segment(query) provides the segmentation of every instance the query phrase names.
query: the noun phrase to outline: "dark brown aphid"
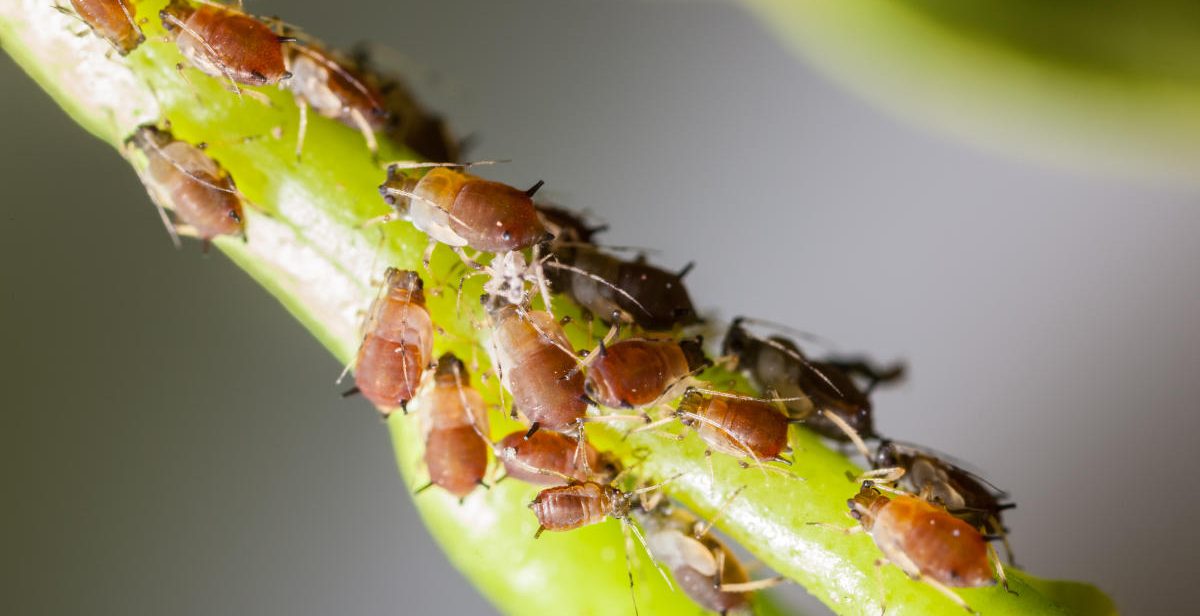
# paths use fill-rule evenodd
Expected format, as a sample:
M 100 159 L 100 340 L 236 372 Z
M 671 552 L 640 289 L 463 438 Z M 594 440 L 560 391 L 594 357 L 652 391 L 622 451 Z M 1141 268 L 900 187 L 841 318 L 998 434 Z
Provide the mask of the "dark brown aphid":
M 985 480 L 941 456 L 921 447 L 882 439 L 871 459 L 872 466 L 877 470 L 899 468 L 905 471 L 899 481 L 899 486 L 925 499 L 943 506 L 952 514 L 966 521 L 987 535 L 1003 539 L 1010 564 L 1013 560 L 1000 512 L 1015 507 L 1014 503 L 1004 502 L 1008 494 L 996 488 Z
M 173 0 L 159 14 L 165 29 L 172 35 L 179 50 L 191 65 L 208 75 L 229 80 L 236 92 L 239 85 L 262 86 L 275 84 L 292 76 L 286 65 L 283 44 L 294 39 L 280 36 L 260 20 L 235 9 L 206 2 L 197 7 L 187 0 Z
M 76 15 L 98 35 L 108 41 L 120 55 L 125 55 L 132 51 L 146 39 L 135 18 L 136 14 L 136 5 L 129 0 L 69 0 Z
M 426 110 L 399 80 L 389 79 L 383 82 L 381 89 L 385 97 L 385 106 L 389 113 L 389 120 L 384 132 L 388 137 L 409 147 L 416 153 L 426 160 L 455 162 L 460 160 L 462 144 L 454 138 L 444 119 Z
M 287 82 L 301 110 L 297 141 L 297 156 L 302 149 L 307 125 L 307 111 L 310 107 L 321 116 L 337 120 L 361 131 L 373 155 L 378 149 L 375 133 L 388 127 L 389 115 L 384 97 L 373 78 L 334 53 L 312 44 L 297 44 L 289 47 L 292 78 Z
M 587 408 L 583 376 L 578 369 L 574 351 L 560 324 L 548 313 L 541 311 L 526 311 L 511 304 L 495 304 L 490 311 L 492 324 L 491 349 L 504 386 L 513 395 L 514 407 L 531 422 L 531 434 L 540 427 L 561 431 L 577 428 Z
M 663 503 L 651 509 L 635 508 L 633 514 L 641 525 L 652 556 L 670 570 L 679 588 L 704 609 L 721 614 L 748 612 L 750 605 L 750 596 L 753 591 L 773 586 L 781 582 L 781 578 L 772 578 L 751 582 L 749 575 L 734 553 L 718 539 L 705 531 L 705 525 L 694 516 L 682 509 Z
M 615 312 L 622 320 L 634 323 L 649 331 L 670 330 L 677 326 L 696 323 L 699 319 L 682 279 L 690 269 L 690 265 L 676 274 L 648 264 L 642 256 L 633 261 L 627 261 L 587 247 L 580 247 L 570 250 L 555 250 L 557 260 L 546 263 L 548 277 L 554 289 L 568 295 L 592 314 L 608 322 Z
M 759 338 L 744 327 L 744 318 L 738 318 L 731 324 L 723 345 L 723 353 L 737 356 L 739 367 L 749 373 L 760 387 L 791 399 L 785 404 L 794 417 L 805 419 L 805 426 L 828 438 L 845 441 L 847 435 L 825 415 L 835 414 L 865 438 L 876 438 L 869 394 L 876 383 L 900 378 L 900 369 L 869 375 L 872 380 L 867 389 L 860 388 L 845 368 L 867 370 L 863 362 L 844 363 L 809 361 L 793 341 L 779 336 Z
M 868 482 L 864 482 L 861 491 L 848 502 L 850 513 L 872 537 L 884 556 L 913 579 L 923 581 L 939 591 L 968 611 L 974 612 L 950 587 L 969 588 L 995 585 L 997 575 L 1004 581 L 1002 569 L 984 537 L 971 525 L 947 512 L 944 508 L 914 496 L 902 495 L 889 498 Z
M 417 179 L 402 175 L 400 165 L 389 165 L 387 179 L 380 189 L 385 201 L 435 241 L 454 247 L 468 247 L 482 252 L 499 253 L 526 249 L 546 238 L 546 230 L 537 216 L 531 197 L 541 187 L 541 182 L 524 191 L 499 182 L 490 181 L 447 167 L 434 167 Z
M 601 483 L 609 483 L 619 471 L 619 461 L 605 453 L 601 453 L 585 440 L 580 454 L 579 442 L 573 438 L 556 432 L 540 431 L 526 438 L 526 431 L 518 431 L 504 437 L 497 445 L 505 465 L 507 476 L 532 484 L 549 486 L 564 485 L 570 482 L 566 478 L 579 482 L 591 480 Z M 581 455 L 585 458 L 579 461 L 576 455 Z
M 585 383 L 585 392 L 600 405 L 612 408 L 640 408 L 671 397 L 667 394 L 685 384 L 688 377 L 712 363 L 704 355 L 700 338 L 683 340 L 635 338 L 623 340 L 609 346 L 601 345 L 590 362 Z
M 422 280 L 415 272 L 388 268 L 380 293 L 370 308 L 364 328 L 364 337 L 358 353 L 355 368 L 356 388 L 387 417 L 397 406 L 403 409 L 416 393 L 425 372 L 432 359 L 433 323 L 426 307 Z
M 206 247 L 213 238 L 224 235 L 240 235 L 243 231 L 243 200 L 232 179 L 221 167 L 200 148 L 174 138 L 170 132 L 151 125 L 142 125 L 126 142 L 126 147 L 139 151 L 146 159 L 146 167 L 139 174 L 152 199 L 159 208 L 162 220 L 178 245 L 177 235 L 194 236 L 204 241 Z M 171 210 L 177 222 L 173 223 L 165 214 L 165 210 Z
M 425 442 L 424 459 L 430 475 L 430 485 L 436 485 L 462 499 L 478 485 L 482 485 L 487 471 L 490 442 L 486 437 L 489 427 L 486 407 L 482 397 L 470 384 L 468 372 L 460 360 L 449 352 L 440 358 L 433 377 L 413 401 L 420 411 Z
M 739 458 L 750 457 L 756 462 L 771 461 L 789 462 L 780 455 L 790 451 L 788 439 L 789 418 L 771 402 L 732 394 L 725 394 L 690 388 L 684 394 L 674 415 L 681 423 L 691 428 L 713 449 Z

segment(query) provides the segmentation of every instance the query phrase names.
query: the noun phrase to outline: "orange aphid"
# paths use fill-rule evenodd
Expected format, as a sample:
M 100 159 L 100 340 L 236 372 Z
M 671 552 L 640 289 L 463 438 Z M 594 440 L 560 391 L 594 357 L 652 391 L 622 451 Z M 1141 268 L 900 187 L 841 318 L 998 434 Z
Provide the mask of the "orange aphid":
M 699 339 L 690 339 L 677 342 L 670 339 L 645 339 L 625 339 L 610 346 L 601 345 L 589 365 L 585 385 L 585 392 L 599 404 L 612 408 L 640 408 L 660 400 L 671 390 L 684 383 L 686 378 L 710 363 L 704 355 Z
M 914 579 L 923 580 L 969 611 L 973 610 L 947 587 L 968 588 L 996 585 L 992 554 L 985 538 L 970 524 L 952 515 L 940 506 L 910 495 L 886 496 L 870 482 L 864 482 L 860 492 L 848 502 L 851 514 L 872 537 L 886 558 Z
M 583 376 L 577 368 L 577 361 L 570 343 L 560 324 L 548 313 L 541 311 L 526 311 L 510 304 L 497 304 L 491 311 L 492 328 L 491 345 L 503 384 L 513 396 L 514 406 L 532 423 L 531 432 L 535 432 L 540 427 L 561 431 L 576 428 L 587 408 Z
M 364 336 L 355 365 L 356 388 L 386 416 L 397 407 L 404 409 L 409 401 L 413 398 L 432 359 L 433 323 L 425 304 L 422 279 L 414 272 L 388 268 L 380 294 L 371 306 L 364 329 Z
M 144 41 L 145 37 L 136 21 L 136 5 L 129 0 L 69 0 L 77 16 L 84 22 L 99 36 L 105 39 L 122 55 L 128 54 Z
M 600 452 L 588 442 L 583 443 L 582 454 L 577 439 L 555 432 L 539 431 L 526 438 L 524 430 L 509 434 L 497 444 L 497 450 L 502 452 L 507 475 L 528 483 L 547 486 L 564 485 L 568 483 L 567 477 L 579 482 L 591 479 L 603 482 L 611 481 L 618 471 L 619 463 L 608 455 Z M 577 454 L 584 459 L 577 460 Z
M 176 45 L 189 63 L 205 74 L 231 81 L 236 85 L 259 86 L 275 84 L 292 76 L 286 65 L 283 44 L 293 39 L 279 36 L 260 20 L 235 9 L 205 3 L 198 7 L 185 0 L 173 0 L 159 14 L 165 29 L 174 36 Z
M 770 402 L 736 395 L 702 391 L 692 388 L 683 395 L 675 415 L 685 425 L 693 428 L 706 443 L 714 449 L 736 457 L 751 457 L 757 461 L 783 460 L 780 455 L 788 450 L 788 437 L 789 419 Z
M 139 174 L 152 199 L 163 210 L 171 210 L 179 224 L 171 223 L 163 213 L 163 220 L 173 238 L 178 234 L 195 236 L 207 243 L 217 236 L 242 234 L 243 230 L 243 200 L 232 179 L 221 167 L 200 148 L 174 138 L 170 132 L 151 125 L 143 125 L 126 141 L 126 146 L 140 151 L 146 158 L 147 166 Z
M 485 437 L 489 428 L 486 406 L 480 393 L 470 386 L 469 374 L 459 359 L 450 352 L 440 358 L 433 377 L 413 401 L 420 412 L 425 443 L 424 459 L 429 472 L 431 485 L 436 485 L 462 499 L 481 483 L 487 471 L 490 443 Z
M 372 153 L 378 149 L 375 132 L 386 128 L 389 118 L 385 99 L 375 80 L 357 69 L 335 54 L 312 44 L 299 44 L 290 46 L 290 69 L 293 75 L 288 84 L 300 107 L 300 124 L 297 147 L 298 153 L 302 148 L 304 132 L 307 124 L 307 110 L 309 106 L 321 116 L 337 120 L 362 132 Z

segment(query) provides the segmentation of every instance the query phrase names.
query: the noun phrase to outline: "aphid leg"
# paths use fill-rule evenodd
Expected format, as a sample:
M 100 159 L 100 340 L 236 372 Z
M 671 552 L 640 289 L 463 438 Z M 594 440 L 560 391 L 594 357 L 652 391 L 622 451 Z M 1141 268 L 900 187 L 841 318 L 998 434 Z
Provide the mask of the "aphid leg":
M 853 535 L 861 533 L 865 531 L 864 527 L 858 525 L 847 527 L 839 526 L 835 524 L 824 522 L 807 522 L 806 525 L 813 526 L 835 531 L 847 535 Z
M 464 249 L 460 246 L 451 247 L 457 256 L 458 255 L 467 266 L 476 271 L 482 271 L 486 268 L 482 264 L 478 263 L 475 259 L 467 255 Z
M 641 304 L 633 295 L 604 278 L 580 268 L 554 261 L 548 261 L 545 265 L 555 269 L 567 270 L 595 281 L 611 289 L 629 301 L 644 313 L 649 316 L 651 315 L 650 311 Z
M 668 575 L 659 562 L 653 556 L 643 535 L 635 524 L 626 520 L 622 519 L 623 526 L 627 527 L 638 541 L 650 560 L 663 578 L 668 588 L 673 591 L 674 587 Z M 629 552 L 627 548 L 627 557 L 629 556 Z
M 879 486 L 878 484 L 896 484 L 905 474 L 907 470 L 902 467 L 888 467 L 886 468 L 873 469 L 864 472 L 857 476 L 852 478 L 853 483 L 861 483 L 864 481 L 871 481 Z
M 199 238 L 200 236 L 199 232 L 194 226 L 188 225 L 175 224 L 173 226 L 176 233 L 180 236 Z
M 465 162 L 461 163 L 447 162 L 436 162 L 410 161 L 389 161 L 381 163 L 384 167 L 394 167 L 401 170 L 431 168 L 441 167 L 464 168 L 475 166 L 490 165 L 510 162 L 506 160 L 486 160 Z
M 725 512 L 735 499 L 747 486 L 741 486 L 728 497 L 718 509 L 716 513 L 705 522 L 702 527 L 696 529 L 693 536 L 697 539 L 701 539 L 712 527 L 715 523 Z
M 298 115 L 298 119 L 297 138 L 295 152 L 297 162 L 301 159 L 308 123 L 308 110 L 309 106 L 306 100 L 298 96 L 296 102 L 299 110 Z
M 1009 542 L 1007 532 L 1000 520 L 994 515 L 990 515 L 988 519 L 988 524 L 990 528 L 996 531 L 996 534 L 1000 535 L 1002 543 L 1005 549 L 1008 564 L 1011 566 L 1016 566 L 1013 551 Z
M 350 111 L 350 117 L 362 133 L 373 160 L 378 160 L 378 143 L 376 139 L 375 133 L 360 110 L 353 107 Z
M 918 573 L 912 578 L 918 581 L 922 581 L 944 595 L 969 613 L 974 614 L 978 614 L 965 600 L 950 588 L 938 581 Z
M 418 495 L 432 487 L 435 484 L 431 481 L 418 488 L 413 492 L 414 496 Z
M 632 540 L 630 537 L 630 524 L 624 520 L 621 520 L 622 530 L 624 537 L 625 557 L 629 582 L 630 593 L 635 615 L 636 616 L 641 615 L 638 609 L 632 566 Z
M 591 363 L 595 357 L 601 357 L 605 355 L 606 351 L 606 346 L 619 336 L 620 332 L 620 322 L 616 317 L 618 312 L 614 312 L 614 320 L 612 325 L 606 335 L 601 340 L 593 351 L 587 353 L 585 357 L 577 361 L 575 366 L 561 377 L 561 380 L 567 380 L 571 378 L 582 369 Z
M 1019 594 L 1010 588 L 1008 582 L 1004 567 L 992 543 L 987 544 L 988 555 L 992 560 L 997 578 L 1006 592 L 1015 595 Z
M 883 579 L 883 567 L 889 562 L 884 558 L 875 559 L 875 575 L 879 596 L 880 612 L 880 616 L 882 616 L 886 613 L 887 605 L 886 588 Z

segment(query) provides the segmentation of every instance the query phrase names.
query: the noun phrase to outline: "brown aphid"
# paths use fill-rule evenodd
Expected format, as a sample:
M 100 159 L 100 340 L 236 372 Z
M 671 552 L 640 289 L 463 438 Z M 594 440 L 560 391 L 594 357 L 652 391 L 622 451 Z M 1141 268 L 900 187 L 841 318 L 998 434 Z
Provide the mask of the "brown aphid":
M 455 162 L 460 160 L 462 145 L 452 134 L 444 119 L 424 108 L 400 81 L 395 79 L 389 79 L 384 81 L 380 88 L 385 98 L 385 106 L 389 113 L 385 134 L 393 140 L 404 144 L 426 160 Z
M 1003 538 L 1010 564 L 1013 559 L 1000 512 L 1016 507 L 1014 503 L 1004 502 L 1008 495 L 977 475 L 964 469 L 940 455 L 918 446 L 882 440 L 869 460 L 876 471 L 899 467 L 905 471 L 898 481 L 900 487 L 932 502 L 942 505 L 952 514 L 966 521 L 988 536 Z
M 109 42 L 120 55 L 125 55 L 132 51 L 146 39 L 135 18 L 136 14 L 136 5 L 130 0 L 69 0 L 76 15 L 95 33 Z
M 627 520 L 633 503 L 633 493 L 626 493 L 614 487 L 592 481 L 584 481 L 561 486 L 544 488 L 530 505 L 539 522 L 539 528 L 534 536 L 539 536 L 545 530 L 558 532 L 567 531 L 602 522 L 608 517 Z
M 770 461 L 789 462 L 780 455 L 790 450 L 788 439 L 789 418 L 770 402 L 733 394 L 723 394 L 690 388 L 684 394 L 674 415 L 681 423 L 691 428 L 713 449 L 739 458 L 750 457 L 757 462 Z
M 261 20 L 236 9 L 206 2 L 197 7 L 187 0 L 173 0 L 159 14 L 164 28 L 171 35 L 184 58 L 193 66 L 205 74 L 230 81 L 236 92 L 239 85 L 252 86 L 272 85 L 291 77 L 286 64 L 283 45 L 295 39 L 278 35 Z
M 548 313 L 541 311 L 526 311 L 512 304 L 494 303 L 490 308 L 492 326 L 491 349 L 504 386 L 513 396 L 514 408 L 522 413 L 532 423 L 530 433 L 536 432 L 539 427 L 562 431 L 577 428 L 588 407 L 584 390 L 584 378 L 578 369 L 575 353 L 561 325 Z
M 576 244 L 593 244 L 593 236 L 608 229 L 608 225 L 589 225 L 582 216 L 564 208 L 543 203 L 535 206 L 538 214 L 547 230 L 554 236 L 555 247 L 555 254 L 559 252 L 561 246 L 568 250 Z
M 698 316 L 682 278 L 692 269 L 690 264 L 679 272 L 670 272 L 649 264 L 642 256 L 633 261 L 623 260 L 592 248 L 578 247 L 570 250 L 559 249 L 554 252 L 557 261 L 546 262 L 547 275 L 553 288 L 569 296 L 589 312 L 609 323 L 614 313 L 624 321 L 634 323 L 649 331 L 661 331 L 699 322 Z
M 482 397 L 470 384 L 469 374 L 461 361 L 449 352 L 440 358 L 433 376 L 413 401 L 419 411 L 425 443 L 424 459 L 430 476 L 430 485 L 437 485 L 461 499 L 482 483 L 487 471 L 490 442 L 486 437 L 489 427 L 486 407 Z
M 590 361 L 585 382 L 585 392 L 600 405 L 612 408 L 640 408 L 668 398 L 668 393 L 686 383 L 687 378 L 712 363 L 704 355 L 700 337 L 678 341 L 670 339 L 632 338 L 606 346 L 602 343 Z
M 940 506 L 911 495 L 886 496 L 870 482 L 864 482 L 860 492 L 848 502 L 850 513 L 872 537 L 887 560 L 896 565 L 913 579 L 924 581 L 950 598 L 968 611 L 974 611 L 949 587 L 964 588 L 993 586 L 1001 570 L 998 562 L 993 563 L 986 539 L 970 524 L 952 515 Z
M 540 182 L 525 191 L 499 182 L 489 181 L 449 167 L 436 167 L 428 170 L 418 180 L 404 175 L 399 165 L 389 165 L 387 179 L 380 189 L 386 203 L 410 219 L 413 225 L 436 241 L 454 247 L 466 246 L 482 252 L 501 253 L 526 249 L 546 238 L 546 231 L 535 211 L 531 197 L 541 186 Z
M 827 413 L 835 414 L 864 438 L 875 438 L 872 406 L 869 395 L 875 384 L 900 378 L 901 368 L 864 374 L 871 382 L 867 388 L 861 388 L 850 376 L 850 371 L 869 370 L 864 362 L 845 363 L 809 361 L 793 341 L 779 336 L 759 338 L 744 327 L 745 318 L 738 318 L 731 324 L 723 345 L 723 353 L 737 356 L 739 368 L 746 371 L 759 386 L 789 399 L 785 404 L 794 416 L 805 420 L 804 425 L 825 437 L 843 441 L 847 440 L 846 433 L 826 417 Z
M 302 149 L 307 123 L 307 111 L 310 107 L 321 116 L 333 119 L 361 131 L 373 155 L 379 148 L 374 134 L 388 126 L 389 116 L 384 97 L 373 78 L 336 54 L 312 44 L 296 44 L 289 47 L 290 69 L 293 76 L 287 83 L 301 110 L 297 141 L 297 155 Z
M 162 219 L 173 239 L 178 244 L 177 235 L 191 235 L 203 240 L 206 247 L 213 238 L 224 235 L 238 235 L 243 233 L 243 199 L 226 171 L 200 148 L 174 138 L 170 132 L 151 125 L 142 125 L 126 142 L 126 147 L 139 151 L 146 159 L 146 167 L 139 174 L 152 199 L 159 208 Z M 164 210 L 171 210 L 177 222 L 169 221 Z
M 748 573 L 734 553 L 717 538 L 701 530 L 705 525 L 685 510 L 663 503 L 651 509 L 635 508 L 633 512 L 635 519 L 641 524 L 651 555 L 670 570 L 679 588 L 704 609 L 721 614 L 749 612 L 752 591 L 773 586 L 781 582 L 781 578 L 772 578 L 752 582 Z M 697 538 L 696 532 L 704 532 Z
M 531 484 L 549 486 L 566 485 L 571 480 L 581 482 L 592 480 L 603 484 L 611 481 L 619 473 L 620 465 L 616 459 L 599 451 L 585 440 L 582 449 L 576 439 L 556 432 L 539 431 L 526 438 L 526 431 L 518 431 L 505 436 L 497 445 L 508 476 Z M 583 458 L 577 459 L 581 449 Z
M 364 327 L 364 336 L 355 364 L 356 389 L 347 393 L 360 392 L 387 416 L 397 407 L 404 409 L 416 393 L 426 370 L 432 359 L 433 323 L 426 307 L 422 280 L 415 272 L 388 268 L 380 293 L 370 308 Z

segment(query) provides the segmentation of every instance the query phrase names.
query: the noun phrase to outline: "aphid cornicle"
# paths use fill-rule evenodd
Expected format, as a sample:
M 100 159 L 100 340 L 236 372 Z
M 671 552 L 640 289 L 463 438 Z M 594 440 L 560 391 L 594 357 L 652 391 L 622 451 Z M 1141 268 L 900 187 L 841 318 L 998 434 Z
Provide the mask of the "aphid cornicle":
M 743 318 L 737 318 L 730 326 L 723 344 L 723 353 L 737 356 L 739 368 L 748 372 L 760 387 L 790 399 L 785 404 L 795 417 L 805 419 L 804 426 L 828 438 L 844 441 L 848 439 L 843 430 L 825 416 L 826 412 L 835 414 L 866 439 L 876 437 L 869 391 L 860 388 L 840 364 L 834 363 L 809 361 L 793 341 L 778 336 L 759 338 L 744 327 Z M 894 369 L 890 372 L 879 374 L 876 382 L 899 378 L 899 371 Z
M 262 86 L 275 84 L 292 76 L 286 65 L 283 44 L 294 39 L 276 34 L 263 21 L 235 9 L 208 3 L 196 6 L 187 0 L 171 0 L 170 4 L 159 13 L 163 26 L 174 39 L 178 49 L 190 64 L 207 75 L 228 80 L 235 85 Z
M 524 191 L 502 183 L 486 180 L 448 167 L 436 167 L 428 170 L 418 180 L 404 175 L 398 165 L 389 165 L 387 180 L 379 188 L 385 202 L 410 219 L 413 225 L 436 241 L 454 247 L 468 247 L 482 252 L 501 253 L 526 249 L 546 239 L 546 230 L 537 216 L 531 197 L 542 183 Z
M 725 395 L 703 392 L 691 387 L 682 397 L 675 415 L 681 423 L 691 428 L 713 449 L 739 458 L 750 457 L 759 462 L 770 461 L 786 461 L 779 455 L 789 451 L 788 438 L 789 418 L 770 402 L 731 394 Z
M 527 438 L 524 430 L 508 434 L 497 445 L 497 450 L 505 454 L 502 458 L 508 476 L 531 484 L 550 486 L 568 484 L 567 477 L 580 482 L 592 480 L 602 483 L 609 483 L 619 471 L 620 463 L 607 453 L 602 453 L 585 440 L 582 449 L 583 460 L 575 459 L 580 449 L 577 439 L 556 432 L 538 431 Z
M 109 42 L 120 55 L 127 55 L 146 39 L 136 20 L 136 5 L 130 0 L 69 0 L 77 16 L 89 26 L 96 34 Z
M 140 151 L 148 163 L 139 174 L 151 198 L 159 208 L 164 223 L 175 240 L 177 234 L 194 236 L 204 241 L 206 246 L 213 238 L 224 235 L 237 235 L 243 232 L 243 200 L 232 179 L 217 163 L 198 147 L 175 139 L 170 132 L 151 125 L 142 125 L 126 142 L 126 147 Z M 163 210 L 171 210 L 179 225 L 168 220 Z
M 336 54 L 312 44 L 296 44 L 288 47 L 292 76 L 287 85 L 297 100 L 300 111 L 297 145 L 298 155 L 302 149 L 307 123 L 307 111 L 310 107 L 321 116 L 337 120 L 361 131 L 372 154 L 378 149 L 375 133 L 388 125 L 389 115 L 384 98 L 375 81 L 366 73 L 359 71 L 347 61 Z
M 687 377 L 711 363 L 705 356 L 699 338 L 677 341 L 670 339 L 635 338 L 622 340 L 612 345 L 601 345 L 589 363 L 585 386 L 586 393 L 601 405 L 612 408 L 640 408 L 667 397 L 667 392 L 685 383 Z
M 986 534 L 1003 539 L 1009 562 L 1013 560 L 1001 516 L 1002 511 L 1015 507 L 1014 503 L 1004 501 L 1008 495 L 976 475 L 926 449 L 912 445 L 882 440 L 870 460 L 874 469 L 900 468 L 905 470 L 899 481 L 899 486 L 929 501 L 943 505 L 950 513 L 966 521 Z
M 397 407 L 404 409 L 415 394 L 432 359 L 433 323 L 426 307 L 422 280 L 416 272 L 388 268 L 383 286 L 370 309 L 365 323 L 363 340 L 358 352 L 354 370 L 356 388 L 386 416 Z
M 550 314 L 542 311 L 527 311 L 510 304 L 496 302 L 488 307 L 492 323 L 491 348 L 504 387 L 512 394 L 514 406 L 531 422 L 531 434 L 541 428 L 562 431 L 577 428 L 588 407 L 584 390 L 584 377 L 577 368 L 577 361 L 571 344 L 561 326 Z
M 635 323 L 646 330 L 657 331 L 668 330 L 678 326 L 696 323 L 699 319 L 682 279 L 690 269 L 690 265 L 679 272 L 670 272 L 648 264 L 642 256 L 633 261 L 626 261 L 589 247 L 579 247 L 572 249 L 554 251 L 558 261 L 547 262 L 547 277 L 555 290 L 568 295 L 589 312 L 608 323 L 615 312 L 624 321 Z
M 433 376 L 413 400 L 419 411 L 425 443 L 424 459 L 430 476 L 430 484 L 438 486 L 462 499 L 477 486 L 482 484 L 487 471 L 490 442 L 485 436 L 489 430 L 487 411 L 482 396 L 470 384 L 469 374 L 461 361 L 450 352 L 440 357 Z
M 914 579 L 924 581 L 969 611 L 974 611 L 948 587 L 969 588 L 996 585 L 996 576 L 1002 576 L 1002 568 L 994 558 L 985 538 L 971 525 L 947 512 L 943 507 L 911 495 L 886 496 L 870 482 L 865 482 L 858 494 L 848 500 L 850 513 L 872 537 L 885 557 Z
M 670 570 L 679 588 L 704 609 L 721 614 L 746 612 L 750 606 L 750 588 L 758 589 L 770 587 L 781 582 L 780 577 L 752 582 L 747 572 L 733 552 L 719 540 L 707 532 L 698 538 L 694 535 L 703 524 L 694 516 L 680 508 L 670 506 L 664 502 L 648 511 L 642 507 L 633 508 L 633 516 L 642 526 L 651 555 Z

